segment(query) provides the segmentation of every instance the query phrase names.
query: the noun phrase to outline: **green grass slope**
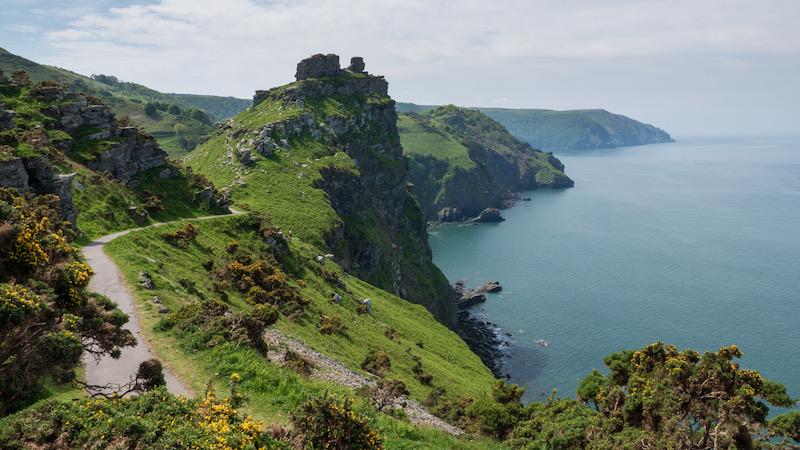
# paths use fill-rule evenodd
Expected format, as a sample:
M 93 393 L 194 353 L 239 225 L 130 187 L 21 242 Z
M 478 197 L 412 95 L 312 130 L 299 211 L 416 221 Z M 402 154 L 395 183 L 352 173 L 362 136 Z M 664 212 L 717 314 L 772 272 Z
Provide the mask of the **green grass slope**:
M 562 164 L 550 154 L 536 150 L 512 136 L 502 125 L 477 111 L 464 109 L 450 105 L 421 113 L 401 114 L 398 125 L 404 152 L 410 159 L 409 181 L 414 184 L 416 193 L 429 220 L 457 220 L 475 216 L 487 207 L 504 207 L 510 191 L 568 187 L 573 183 L 564 173 Z
M 197 144 L 199 140 L 210 132 L 214 121 L 229 118 L 245 108 L 251 101 L 227 97 L 196 95 L 165 94 L 135 83 L 122 81 L 113 76 L 105 75 L 93 75 L 89 77 L 58 68 L 42 65 L 8 52 L 0 47 L 0 66 L 9 77 L 15 70 L 25 70 L 32 81 L 51 81 L 67 85 L 74 92 L 82 92 L 99 97 L 105 104 L 109 105 L 118 117 L 128 116 L 149 133 L 156 137 L 163 148 L 173 157 L 177 158 L 186 154 Z M 148 103 L 157 106 L 156 110 L 148 114 L 146 108 Z

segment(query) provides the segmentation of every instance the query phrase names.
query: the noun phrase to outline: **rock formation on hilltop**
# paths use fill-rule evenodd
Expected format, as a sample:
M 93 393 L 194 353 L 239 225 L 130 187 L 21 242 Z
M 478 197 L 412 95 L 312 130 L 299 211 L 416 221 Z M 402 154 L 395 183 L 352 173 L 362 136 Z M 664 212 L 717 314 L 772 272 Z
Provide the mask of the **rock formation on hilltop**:
M 251 207 L 273 215 L 273 220 L 305 240 L 315 240 L 317 235 L 303 234 L 297 229 L 308 229 L 309 222 L 322 223 L 321 215 L 333 209 L 318 244 L 328 248 L 335 261 L 355 276 L 407 300 L 426 306 L 442 323 L 455 326 L 455 295 L 446 279 L 432 263 L 424 216 L 406 181 L 407 167 L 397 129 L 395 103 L 388 95 L 388 83 L 383 77 L 366 74 L 363 58 L 352 58 L 349 68 L 341 69 L 337 55 L 315 55 L 298 63 L 295 83 L 255 93 L 253 107 L 231 120 L 186 159 L 219 186 L 231 181 L 231 175 L 221 176 L 219 160 L 240 178 L 230 185 L 232 199 L 244 198 Z M 305 188 L 293 190 L 300 198 L 279 199 L 277 195 L 256 195 L 248 191 L 251 184 L 275 183 L 284 185 L 307 179 L 309 188 L 323 194 L 326 204 L 313 217 L 303 212 L 279 213 L 284 208 L 298 209 L 296 202 L 318 197 Z M 277 173 L 297 171 L 296 177 L 279 182 Z

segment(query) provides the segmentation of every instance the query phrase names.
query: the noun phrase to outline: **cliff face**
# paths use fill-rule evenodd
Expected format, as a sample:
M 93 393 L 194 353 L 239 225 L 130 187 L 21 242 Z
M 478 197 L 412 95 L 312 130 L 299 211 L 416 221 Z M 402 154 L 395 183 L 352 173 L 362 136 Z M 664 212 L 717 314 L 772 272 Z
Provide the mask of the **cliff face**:
M 4 101 L 0 101 L 0 132 L 5 132 L 2 139 L 5 145 L 0 160 L 0 185 L 15 188 L 22 192 L 30 190 L 40 194 L 54 194 L 59 197 L 63 220 L 76 225 L 78 211 L 73 204 L 71 192 L 74 173 L 59 173 L 57 159 L 63 154 L 96 172 L 107 172 L 119 180 L 127 180 L 141 171 L 166 164 L 166 153 L 159 147 L 154 139 L 139 132 L 138 128 L 119 126 L 113 113 L 105 105 L 90 103 L 84 95 L 69 92 L 56 83 L 12 83 L 0 72 L 0 88 Z M 8 105 L 17 108 L 23 113 L 5 109 Z
M 622 115 L 616 114 L 600 109 L 558 111 L 535 109 L 502 109 L 480 108 L 481 112 L 502 124 L 514 135 L 537 148 L 546 149 L 582 149 L 605 148 L 675 142 L 670 135 L 657 127 L 637 121 Z
M 272 216 L 273 222 L 294 231 L 298 237 L 321 245 L 331 253 L 334 260 L 355 276 L 412 302 L 424 305 L 442 322 L 450 326 L 455 324 L 455 295 L 442 274 L 432 263 L 423 214 L 406 181 L 407 164 L 404 158 L 396 126 L 397 115 L 384 78 L 365 73 L 362 59 L 354 58 L 350 67 L 341 70 L 337 55 L 316 55 L 298 64 L 297 83 L 255 93 L 253 107 L 232 120 L 186 159 L 219 186 L 228 183 L 232 197 Z M 276 186 L 256 194 L 254 185 Z M 315 242 L 315 230 L 319 230 L 322 242 Z M 324 202 L 319 202 L 319 196 L 310 189 L 323 193 Z
M 409 179 L 412 183 L 428 218 L 432 220 L 457 221 L 477 216 L 486 208 L 503 208 L 518 191 L 572 187 L 574 183 L 564 173 L 564 165 L 550 153 L 544 153 L 516 139 L 503 126 L 477 111 L 463 109 L 450 105 L 419 114 L 410 113 L 401 118 L 401 136 L 405 150 L 410 159 Z

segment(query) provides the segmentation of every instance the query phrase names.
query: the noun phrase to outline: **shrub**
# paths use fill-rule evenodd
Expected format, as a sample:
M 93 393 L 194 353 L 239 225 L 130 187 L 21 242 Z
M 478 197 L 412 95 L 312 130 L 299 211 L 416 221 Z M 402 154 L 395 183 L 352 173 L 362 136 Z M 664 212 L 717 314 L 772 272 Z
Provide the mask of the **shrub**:
M 375 406 L 378 411 L 382 411 L 388 406 L 393 405 L 395 398 L 410 394 L 403 380 L 397 379 L 387 379 L 389 378 L 379 380 L 376 385 L 369 390 L 369 398 L 375 402 Z
M 317 449 L 326 448 L 351 449 L 383 449 L 382 440 L 378 433 L 370 427 L 368 418 L 357 416 L 352 407 L 352 399 L 346 398 L 340 402 L 335 394 L 324 393 L 321 397 L 313 398 L 300 404 L 296 412 L 292 413 L 292 421 L 306 447 Z
M 191 223 L 186 223 L 179 229 L 171 233 L 164 233 L 160 236 L 168 242 L 176 243 L 179 248 L 185 248 L 187 244 L 198 236 L 199 232 L 199 228 Z
M 279 316 L 279 312 L 277 307 L 271 304 L 259 304 L 254 307 L 251 313 L 254 319 L 259 321 L 265 325 L 263 326 L 269 326 L 273 324 L 278 320 Z
M 347 328 L 341 325 L 341 318 L 338 314 L 331 317 L 324 315 L 321 320 L 319 325 L 318 331 L 323 334 L 329 334 Z
M 372 350 L 366 355 L 365 359 L 361 364 L 362 369 L 370 373 L 380 376 L 391 370 L 391 364 L 390 357 L 386 352 L 378 350 Z

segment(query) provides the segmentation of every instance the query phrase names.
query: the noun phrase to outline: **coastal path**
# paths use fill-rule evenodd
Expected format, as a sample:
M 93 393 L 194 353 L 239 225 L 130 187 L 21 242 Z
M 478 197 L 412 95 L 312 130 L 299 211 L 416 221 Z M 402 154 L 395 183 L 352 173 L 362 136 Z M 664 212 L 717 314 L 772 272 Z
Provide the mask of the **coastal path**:
M 129 316 L 129 322 L 123 327 L 131 331 L 137 342 L 137 346 L 122 348 L 119 360 L 106 355 L 98 360 L 88 354 L 84 354 L 87 385 L 96 387 L 87 389 L 89 394 L 111 395 L 115 390 L 112 386 L 121 386 L 129 383 L 135 376 L 141 362 L 156 357 L 142 337 L 133 295 L 126 285 L 119 269 L 103 250 L 105 245 L 120 236 L 143 229 L 167 224 L 227 217 L 244 213 L 231 208 L 232 214 L 218 215 L 184 219 L 158 223 L 143 227 L 122 231 L 98 238 L 81 249 L 86 262 L 95 272 L 88 287 L 91 291 L 103 294 L 117 304 L 119 309 Z M 165 367 L 164 374 L 168 390 L 173 394 L 190 396 L 190 393 L 184 384 Z

